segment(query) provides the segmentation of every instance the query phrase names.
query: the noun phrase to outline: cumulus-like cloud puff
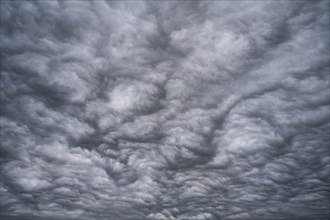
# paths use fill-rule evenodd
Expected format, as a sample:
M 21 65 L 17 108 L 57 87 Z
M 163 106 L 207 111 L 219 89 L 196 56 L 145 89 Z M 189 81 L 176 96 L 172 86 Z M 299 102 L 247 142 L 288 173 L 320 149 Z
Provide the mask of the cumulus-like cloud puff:
M 1 175 L 0 188 L 1 219 L 227 219 L 327 219 L 329 215 L 330 130 L 329 39 L 329 1 L 1 1 Z

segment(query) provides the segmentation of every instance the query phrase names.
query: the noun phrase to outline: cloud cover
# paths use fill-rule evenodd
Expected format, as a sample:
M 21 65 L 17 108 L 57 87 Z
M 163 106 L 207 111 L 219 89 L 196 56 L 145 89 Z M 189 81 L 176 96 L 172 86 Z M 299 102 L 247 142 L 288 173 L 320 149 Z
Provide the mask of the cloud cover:
M 1 1 L 1 218 L 6 219 L 179 219 L 327 219 L 329 215 L 330 130 L 329 87 L 329 1 Z

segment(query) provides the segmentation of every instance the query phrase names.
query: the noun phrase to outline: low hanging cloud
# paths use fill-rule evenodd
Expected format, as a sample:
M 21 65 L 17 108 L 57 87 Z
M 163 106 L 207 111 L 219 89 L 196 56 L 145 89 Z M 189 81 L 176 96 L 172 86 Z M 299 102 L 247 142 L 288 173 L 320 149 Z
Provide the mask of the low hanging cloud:
M 330 152 L 329 17 L 329 1 L 103 1 L 1 1 L 1 174 L 0 189 L 1 219 L 217 219 L 328 219 L 330 214 L 329 193 Z

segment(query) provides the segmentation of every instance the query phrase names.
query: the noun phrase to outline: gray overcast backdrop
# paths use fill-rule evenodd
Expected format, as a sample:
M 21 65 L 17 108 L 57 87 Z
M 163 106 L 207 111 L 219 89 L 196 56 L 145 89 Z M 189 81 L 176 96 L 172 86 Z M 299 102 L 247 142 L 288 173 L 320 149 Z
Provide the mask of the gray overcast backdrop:
M 84 1 L 1 1 L 1 179 L 0 183 L 1 219 L 108 219 L 112 218 L 155 219 L 329 219 L 330 128 L 329 91 L 329 1 Z

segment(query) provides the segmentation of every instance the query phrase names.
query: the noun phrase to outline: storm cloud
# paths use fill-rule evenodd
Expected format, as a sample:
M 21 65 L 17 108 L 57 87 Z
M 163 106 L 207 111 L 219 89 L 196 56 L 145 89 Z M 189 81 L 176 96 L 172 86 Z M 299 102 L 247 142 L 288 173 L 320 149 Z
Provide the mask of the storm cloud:
M 329 1 L 84 1 L 1 1 L 1 179 L 0 183 L 1 219 L 238 219 L 328 219 L 330 214 L 330 188 L 329 184 L 330 156 Z

